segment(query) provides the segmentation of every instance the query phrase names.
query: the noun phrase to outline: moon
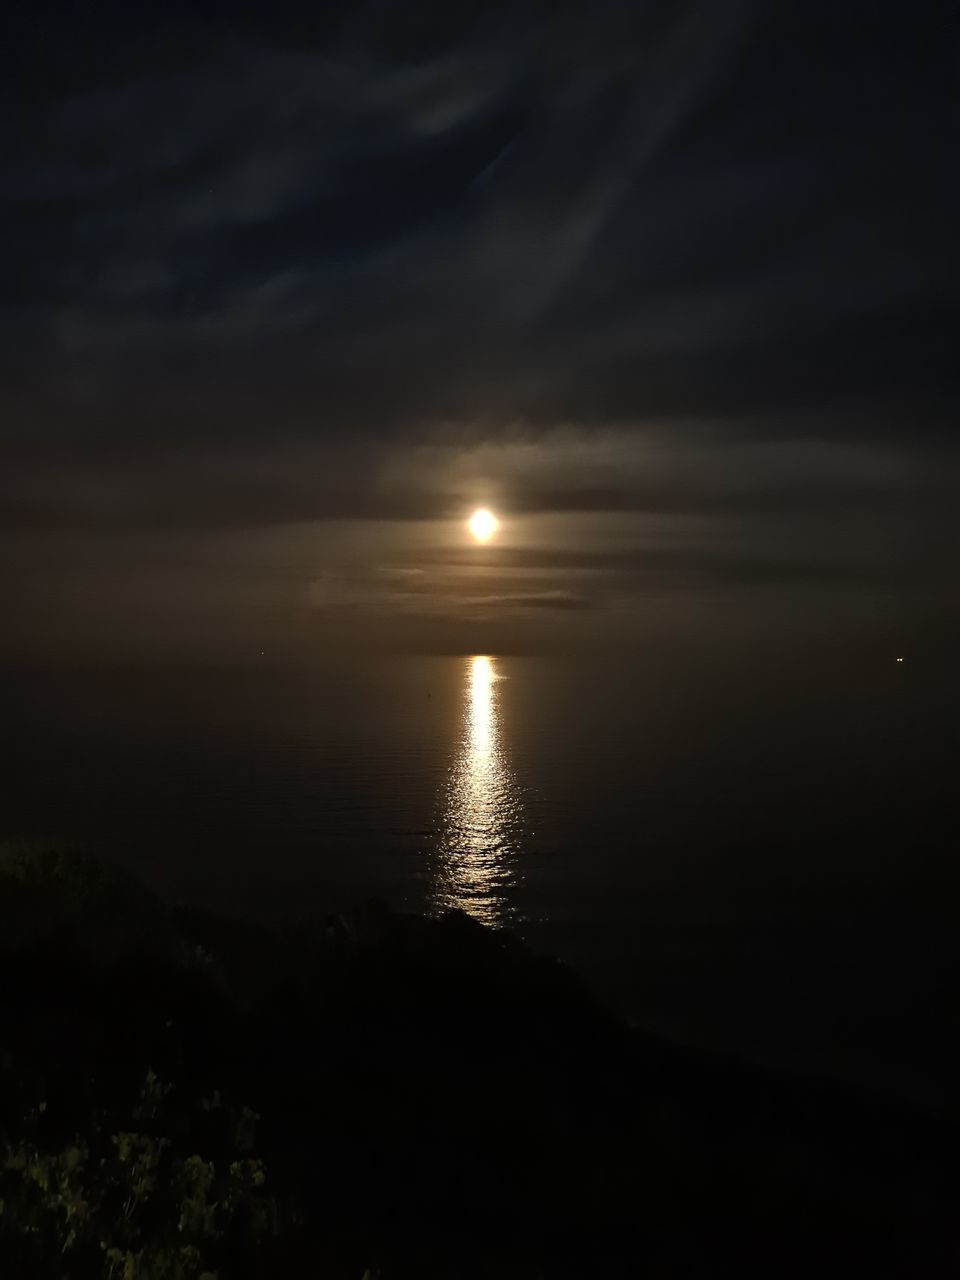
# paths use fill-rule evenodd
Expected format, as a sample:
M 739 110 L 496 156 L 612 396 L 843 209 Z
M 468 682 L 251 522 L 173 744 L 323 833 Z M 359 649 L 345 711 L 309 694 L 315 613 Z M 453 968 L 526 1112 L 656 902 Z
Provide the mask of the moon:
M 478 543 L 487 543 L 499 527 L 499 522 L 492 512 L 484 508 L 476 510 L 466 524 L 471 534 Z

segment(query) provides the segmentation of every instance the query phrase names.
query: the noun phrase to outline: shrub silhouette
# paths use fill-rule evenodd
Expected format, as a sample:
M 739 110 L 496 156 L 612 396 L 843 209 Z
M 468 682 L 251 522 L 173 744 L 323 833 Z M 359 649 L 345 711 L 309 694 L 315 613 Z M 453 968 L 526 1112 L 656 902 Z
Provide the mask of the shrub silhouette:
M 20 1276 L 103 1276 L 107 1280 L 213 1280 L 221 1263 L 279 1232 L 279 1208 L 268 1190 L 265 1164 L 253 1154 L 257 1116 L 248 1108 L 232 1109 L 216 1094 L 197 1103 L 191 1116 L 173 1104 L 172 1090 L 149 1071 L 127 1118 L 130 1127 L 111 1132 L 103 1116 L 92 1116 L 85 1131 L 62 1143 L 56 1140 L 57 1120 L 42 1101 L 24 1117 L 23 1132 L 16 1141 L 6 1141 L 0 1160 L 0 1221 L 6 1245 L 8 1274 Z M 203 1153 L 190 1150 L 190 1141 L 200 1138 Z

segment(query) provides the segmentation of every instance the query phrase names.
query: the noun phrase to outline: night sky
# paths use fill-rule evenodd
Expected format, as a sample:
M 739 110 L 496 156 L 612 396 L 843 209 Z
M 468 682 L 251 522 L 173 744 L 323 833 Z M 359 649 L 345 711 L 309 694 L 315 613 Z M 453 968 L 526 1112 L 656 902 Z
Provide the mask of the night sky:
M 0 659 L 7 661 L 297 660 L 335 647 L 495 653 L 771 638 L 850 642 L 878 661 L 948 645 L 960 634 L 957 412 L 960 404 L 960 55 L 955 5 L 854 0 L 513 4 L 466 2 L 72 4 L 62 11 L 17 1 L 5 15 L 0 225 Z M 471 544 L 463 523 L 478 504 L 500 514 L 503 533 L 486 548 Z

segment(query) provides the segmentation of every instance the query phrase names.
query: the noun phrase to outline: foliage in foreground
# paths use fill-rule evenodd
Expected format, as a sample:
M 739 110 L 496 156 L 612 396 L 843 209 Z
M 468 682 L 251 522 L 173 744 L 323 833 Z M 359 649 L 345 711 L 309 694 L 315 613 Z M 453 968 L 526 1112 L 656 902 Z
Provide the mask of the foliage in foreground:
M 827 1089 L 680 1050 L 622 1026 L 562 968 L 456 913 L 437 921 L 391 913 L 373 904 L 340 916 L 311 914 L 272 929 L 166 905 L 116 869 L 80 855 L 0 856 L 0 1276 L 24 1280 L 255 1280 L 291 1276 L 354 1280 L 375 1260 L 384 1277 L 477 1280 L 523 1274 L 566 1280 L 597 1274 L 768 1276 L 773 1256 L 785 1278 L 843 1269 L 875 1275 L 956 1275 L 954 1130 Z M 213 1084 L 265 1114 L 253 1147 L 255 1115 L 223 1105 Z
M 116 1132 L 97 1117 L 87 1132 L 64 1141 L 56 1132 L 56 1121 L 42 1102 L 26 1117 L 21 1136 L 0 1146 L 0 1223 L 8 1256 L 20 1275 L 102 1276 L 107 1280 L 214 1280 L 219 1265 L 241 1250 L 279 1231 L 278 1206 L 267 1190 L 265 1165 L 253 1153 L 257 1115 L 246 1107 L 236 1111 L 215 1094 L 199 1103 L 186 1131 L 183 1116 L 168 1100 L 171 1088 L 162 1084 L 151 1070 L 129 1115 L 129 1126 Z M 204 1138 L 204 1153 L 184 1154 L 180 1147 L 186 1136 Z

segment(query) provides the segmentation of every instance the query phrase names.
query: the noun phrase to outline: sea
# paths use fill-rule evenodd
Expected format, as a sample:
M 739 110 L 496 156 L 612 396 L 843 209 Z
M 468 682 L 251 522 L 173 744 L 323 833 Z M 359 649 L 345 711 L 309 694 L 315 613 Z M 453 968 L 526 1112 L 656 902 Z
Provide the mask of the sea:
M 67 670 L 6 672 L 0 679 L 0 846 L 89 850 L 120 862 L 174 901 L 271 921 L 378 900 L 397 910 L 438 914 L 457 909 L 574 967 L 599 996 L 637 1026 L 681 1043 L 898 1096 L 920 1106 L 954 1105 L 958 912 L 960 686 L 946 662 L 878 652 L 836 656 L 640 656 L 550 658 L 486 655 L 321 660 L 294 668 Z

